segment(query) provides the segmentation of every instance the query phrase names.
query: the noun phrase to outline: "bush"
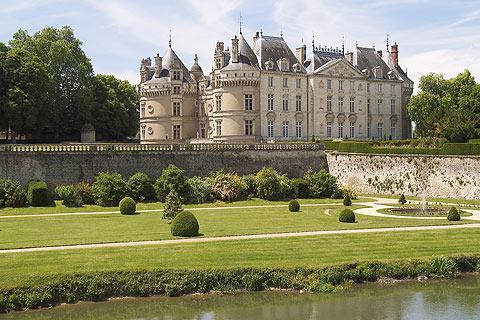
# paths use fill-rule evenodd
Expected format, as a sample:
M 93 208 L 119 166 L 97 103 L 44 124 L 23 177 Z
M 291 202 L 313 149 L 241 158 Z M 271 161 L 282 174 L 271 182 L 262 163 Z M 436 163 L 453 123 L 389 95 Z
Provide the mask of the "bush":
M 300 204 L 299 203 L 297 200 L 291 200 L 289 203 L 289 211 L 292 212 L 299 212 L 300 208 Z
M 75 185 L 76 192 L 80 197 L 82 201 L 83 204 L 91 205 L 95 204 L 95 200 L 92 187 L 89 183 L 85 182 L 81 182 Z
M 36 181 L 31 181 L 28 183 L 27 194 L 28 203 L 32 206 L 35 207 L 44 207 L 49 205 L 50 203 L 48 195 L 48 190 L 47 185 L 44 181 L 40 181 L 38 180 Z
M 160 176 L 156 181 L 154 185 L 154 189 L 158 200 L 164 203 L 167 196 L 171 190 L 175 190 L 180 197 L 185 197 L 188 192 L 187 178 L 184 171 L 174 165 L 170 164 L 168 167 L 163 170 Z
M 199 232 L 199 226 L 198 222 L 196 218 L 190 211 L 185 211 L 178 214 L 173 221 L 171 225 L 171 232 L 173 236 L 186 237 L 191 237 L 198 236 Z
M 188 188 L 188 192 L 186 196 L 186 203 L 199 204 L 209 202 L 213 200 L 211 180 L 209 179 L 203 179 L 199 177 L 193 177 L 188 179 L 187 180 Z
M 247 175 L 243 176 L 243 180 L 245 184 L 246 187 L 245 192 L 248 195 L 246 196 L 252 197 L 256 196 L 256 188 L 255 175 L 249 174 L 251 175 Z
M 293 190 L 293 194 L 295 198 L 299 198 L 304 199 L 309 198 L 309 187 L 307 182 L 302 178 L 294 178 L 290 180 L 290 182 Z
M 355 223 L 355 215 L 353 211 L 349 209 L 345 209 L 340 213 L 339 217 L 339 221 L 345 223 Z
M 175 190 L 171 190 L 167 196 L 165 201 L 163 214 L 162 219 L 174 219 L 179 212 L 183 211 L 181 200 L 176 191 Z
M 257 193 L 258 197 L 268 200 L 278 200 L 283 198 L 284 196 L 282 188 L 281 177 L 276 170 L 270 167 L 271 168 L 264 168 L 257 172 L 255 176 L 255 181 L 257 188 Z
M 78 194 L 76 189 L 75 186 L 71 185 L 60 185 L 55 188 L 55 192 L 62 201 L 63 199 L 62 204 L 67 207 L 81 207 L 83 203 L 82 204 L 82 199 L 80 195 Z
M 452 277 L 456 275 L 458 271 L 458 268 L 455 262 L 452 258 L 444 256 L 439 256 L 433 258 L 430 264 L 430 268 L 429 269 L 430 273 L 432 276 L 441 277 Z
M 315 172 L 308 170 L 304 178 L 308 185 L 309 186 L 310 194 L 313 198 L 330 198 L 335 194 L 338 189 L 337 183 L 337 179 L 326 171 L 322 170 Z
M 129 194 L 128 186 L 126 182 L 119 173 L 113 173 L 103 172 L 96 176 L 95 180 L 92 185 L 93 193 L 95 200 L 98 205 L 106 207 L 111 206 L 117 206 L 122 199 Z
M 407 202 L 406 198 L 404 194 L 402 194 L 399 199 L 399 201 L 398 199 L 399 204 L 403 205 Z
M 449 211 L 448 215 L 447 216 L 447 220 L 450 221 L 460 221 L 461 217 L 460 214 L 456 208 L 457 207 L 452 207 Z
M 28 203 L 27 198 L 27 194 L 24 188 L 20 184 L 19 182 L 12 180 L 0 180 L 0 207 L 4 206 L 7 207 L 25 207 Z
M 244 198 L 247 196 L 246 192 L 247 186 L 243 179 L 238 175 L 234 173 L 226 173 L 222 171 L 212 173 L 211 180 L 212 188 L 212 192 L 215 198 L 219 200 L 228 202 L 233 201 Z
M 154 199 L 155 195 L 153 186 L 153 182 L 149 176 L 143 173 L 139 172 L 129 178 L 128 182 L 128 186 L 131 192 L 132 198 L 136 201 L 149 201 Z
M 352 201 L 349 194 L 348 194 L 344 197 L 343 202 L 344 206 L 350 206 L 352 205 Z
M 125 197 L 120 201 L 119 206 L 120 213 L 123 215 L 132 215 L 136 213 L 136 203 L 133 199 L 129 197 Z

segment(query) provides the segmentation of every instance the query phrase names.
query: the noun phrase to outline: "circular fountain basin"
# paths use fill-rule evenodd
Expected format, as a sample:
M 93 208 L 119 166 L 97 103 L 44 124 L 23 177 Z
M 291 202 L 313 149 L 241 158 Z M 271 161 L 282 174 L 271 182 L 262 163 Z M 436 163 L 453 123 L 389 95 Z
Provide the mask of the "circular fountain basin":
M 449 209 L 445 208 L 433 208 L 429 207 L 425 208 L 413 207 L 407 207 L 403 208 L 393 208 L 388 210 L 395 213 L 400 213 L 418 215 L 447 215 Z

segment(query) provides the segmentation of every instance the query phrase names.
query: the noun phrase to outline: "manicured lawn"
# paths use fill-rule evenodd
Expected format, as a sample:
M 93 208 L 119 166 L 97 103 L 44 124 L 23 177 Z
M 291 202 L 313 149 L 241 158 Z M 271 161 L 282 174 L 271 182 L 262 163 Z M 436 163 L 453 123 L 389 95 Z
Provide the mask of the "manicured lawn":
M 79 244 L 132 241 L 171 239 L 170 226 L 166 221 L 161 219 L 162 213 L 143 213 L 131 216 L 123 216 L 118 213 L 112 214 L 88 215 L 20 217 L 0 219 L 0 249 Z M 340 205 L 303 207 L 300 213 L 290 213 L 286 207 L 268 208 L 235 208 L 193 211 L 199 221 L 201 235 L 209 237 L 235 235 L 291 232 L 367 228 L 453 224 L 445 220 L 414 220 L 374 217 L 357 215 L 357 223 L 347 224 L 338 222 L 338 213 L 346 207 Z M 359 208 L 358 204 L 351 207 L 351 209 Z M 470 223 L 467 221 L 462 221 L 458 223 Z
M 446 230 L 337 235 L 306 237 L 199 243 L 136 247 L 110 248 L 10 254 L 0 254 L 0 288 L 41 283 L 43 279 L 61 274 L 76 272 L 133 270 L 147 270 L 163 268 L 193 268 L 197 269 L 214 268 L 259 267 L 315 267 L 333 264 L 373 260 L 395 260 L 430 257 L 435 255 L 468 254 L 480 254 L 480 232 L 477 228 L 463 230 Z
M 436 212 L 434 213 L 427 213 L 423 214 L 421 213 L 401 212 L 395 211 L 391 211 L 391 209 L 383 209 L 377 210 L 378 212 L 390 215 L 402 216 L 423 217 L 445 217 L 446 220 L 449 208 L 451 207 L 443 206 L 435 206 L 435 208 L 442 208 L 447 210 L 443 213 Z M 462 217 L 467 217 L 472 216 L 472 214 L 468 212 L 460 210 L 459 212 Z M 403 205 L 399 205 L 395 207 L 401 208 L 404 207 L 409 208 L 409 206 L 408 205 L 402 206 Z
M 465 199 L 445 198 L 426 198 L 426 201 L 432 204 L 437 203 L 435 202 L 452 203 L 470 205 L 480 205 L 480 199 Z M 401 195 L 387 195 L 363 194 L 362 197 L 375 197 L 382 198 L 399 199 Z M 407 201 L 408 200 L 415 201 L 420 201 L 423 200 L 419 197 L 410 196 L 406 196 Z

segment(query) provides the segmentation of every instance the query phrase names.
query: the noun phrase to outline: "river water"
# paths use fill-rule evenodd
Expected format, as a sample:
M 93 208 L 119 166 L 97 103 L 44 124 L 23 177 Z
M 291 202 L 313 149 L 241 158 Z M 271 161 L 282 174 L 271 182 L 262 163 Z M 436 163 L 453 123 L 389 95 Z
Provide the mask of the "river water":
M 231 295 L 199 295 L 174 298 L 157 297 L 151 298 L 129 298 L 96 303 L 80 303 L 73 305 L 63 305 L 55 308 L 12 313 L 0 315 L 0 320 L 64 319 L 81 320 L 103 319 L 108 320 L 281 320 L 325 319 L 384 320 L 408 319 L 423 320 L 442 320 L 447 319 L 461 320 L 480 319 L 480 277 L 469 276 L 461 279 L 449 280 L 434 280 L 423 282 L 407 282 L 387 285 L 371 284 L 356 286 L 350 290 L 337 293 L 316 295 L 287 292 L 272 292 L 246 293 Z

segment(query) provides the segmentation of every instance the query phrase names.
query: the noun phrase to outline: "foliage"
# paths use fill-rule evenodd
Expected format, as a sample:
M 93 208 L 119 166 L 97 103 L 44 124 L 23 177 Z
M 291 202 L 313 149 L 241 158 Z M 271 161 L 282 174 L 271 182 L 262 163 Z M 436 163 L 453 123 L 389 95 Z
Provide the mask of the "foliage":
M 132 196 L 135 201 L 149 201 L 154 199 L 154 193 L 153 182 L 149 176 L 143 173 L 139 172 L 129 178 L 128 183 L 127 183 L 130 190 Z
M 113 173 L 103 172 L 96 176 L 93 184 L 92 185 L 93 193 L 95 200 L 98 205 L 106 207 L 111 206 L 117 206 L 122 198 L 123 198 L 129 194 L 128 186 L 126 182 L 119 173 Z
M 164 209 L 162 219 L 170 219 L 168 220 L 174 219 L 179 212 L 183 211 L 181 200 L 177 192 L 173 189 L 172 189 L 167 196 L 165 200 L 164 207 Z
M 183 211 L 176 216 L 172 222 L 171 227 L 171 232 L 173 236 L 186 237 L 191 237 L 198 236 L 199 232 L 199 225 L 197 220 L 195 216 L 191 212 L 187 211 Z
M 83 204 L 85 204 L 90 205 L 95 204 L 95 200 L 92 187 L 89 183 L 85 182 L 79 182 L 79 183 L 75 185 L 75 189 L 76 193 L 80 196 L 81 199 Z
M 125 197 L 120 201 L 119 206 L 120 213 L 123 215 L 132 215 L 136 213 L 136 203 L 133 199 L 129 197 Z
M 212 191 L 211 179 L 203 179 L 199 177 L 193 177 L 187 179 L 188 189 L 188 193 L 186 197 L 186 202 L 189 203 L 198 204 L 205 203 L 209 202 L 213 200 Z
M 399 201 L 398 199 L 399 204 L 403 205 L 407 202 L 406 198 L 404 194 L 402 194 L 399 199 Z
M 59 198 L 63 200 L 62 204 L 67 207 L 81 207 L 83 203 L 80 195 L 77 191 L 76 187 L 73 185 L 60 185 L 55 188 L 55 192 Z
M 23 207 L 28 205 L 27 197 L 27 193 L 25 189 L 21 186 L 19 182 L 12 180 L 4 180 L 0 179 L 0 206 L 11 207 Z
M 256 196 L 256 191 L 257 189 L 255 179 L 255 175 L 251 174 L 249 175 L 247 175 L 243 176 L 243 180 L 246 186 L 245 192 L 249 197 L 253 197 Z
M 447 218 L 448 221 L 460 221 L 461 217 L 459 212 L 458 211 L 456 207 L 451 207 L 451 208 L 448 213 Z
M 326 171 L 322 170 L 315 172 L 308 170 L 305 175 L 304 178 L 307 183 L 309 187 L 310 193 L 313 198 L 328 198 L 334 195 L 338 188 L 337 183 L 337 179 Z
M 257 188 L 257 193 L 258 197 L 267 200 L 278 200 L 284 198 L 284 187 L 282 187 L 281 175 L 274 169 L 270 167 L 266 168 L 263 168 L 255 174 L 255 181 Z
M 431 274 L 432 275 L 436 277 L 452 277 L 456 275 L 458 271 L 458 268 L 455 262 L 452 258 L 444 256 L 437 256 L 432 259 L 429 270 Z
M 339 222 L 348 223 L 354 223 L 355 221 L 355 215 L 353 211 L 349 209 L 345 209 L 341 211 L 339 217 Z
M 247 196 L 246 193 L 247 186 L 244 180 L 238 174 L 234 173 L 228 173 L 221 171 L 212 173 L 211 178 L 212 192 L 215 198 L 219 200 L 228 202 L 237 200 L 245 198 Z
M 304 199 L 309 198 L 309 187 L 307 182 L 302 178 L 294 178 L 290 180 L 293 192 L 293 196 L 296 198 Z
M 289 205 L 289 211 L 292 212 L 299 212 L 300 208 L 300 205 L 298 201 L 296 200 L 290 200 Z
M 49 205 L 50 203 L 48 192 L 47 184 L 43 181 L 36 180 L 38 181 L 29 181 L 27 189 L 27 196 L 28 202 L 31 206 L 36 207 L 44 207 Z
M 160 176 L 156 181 L 154 185 L 154 189 L 158 200 L 161 202 L 165 202 L 165 200 L 170 191 L 175 190 L 181 198 L 187 196 L 188 190 L 187 178 L 185 175 L 185 171 L 179 168 L 172 164 L 171 163 L 168 167 L 163 170 Z
M 350 206 L 352 205 L 352 201 L 349 194 L 346 194 L 343 200 L 344 207 L 345 206 Z

